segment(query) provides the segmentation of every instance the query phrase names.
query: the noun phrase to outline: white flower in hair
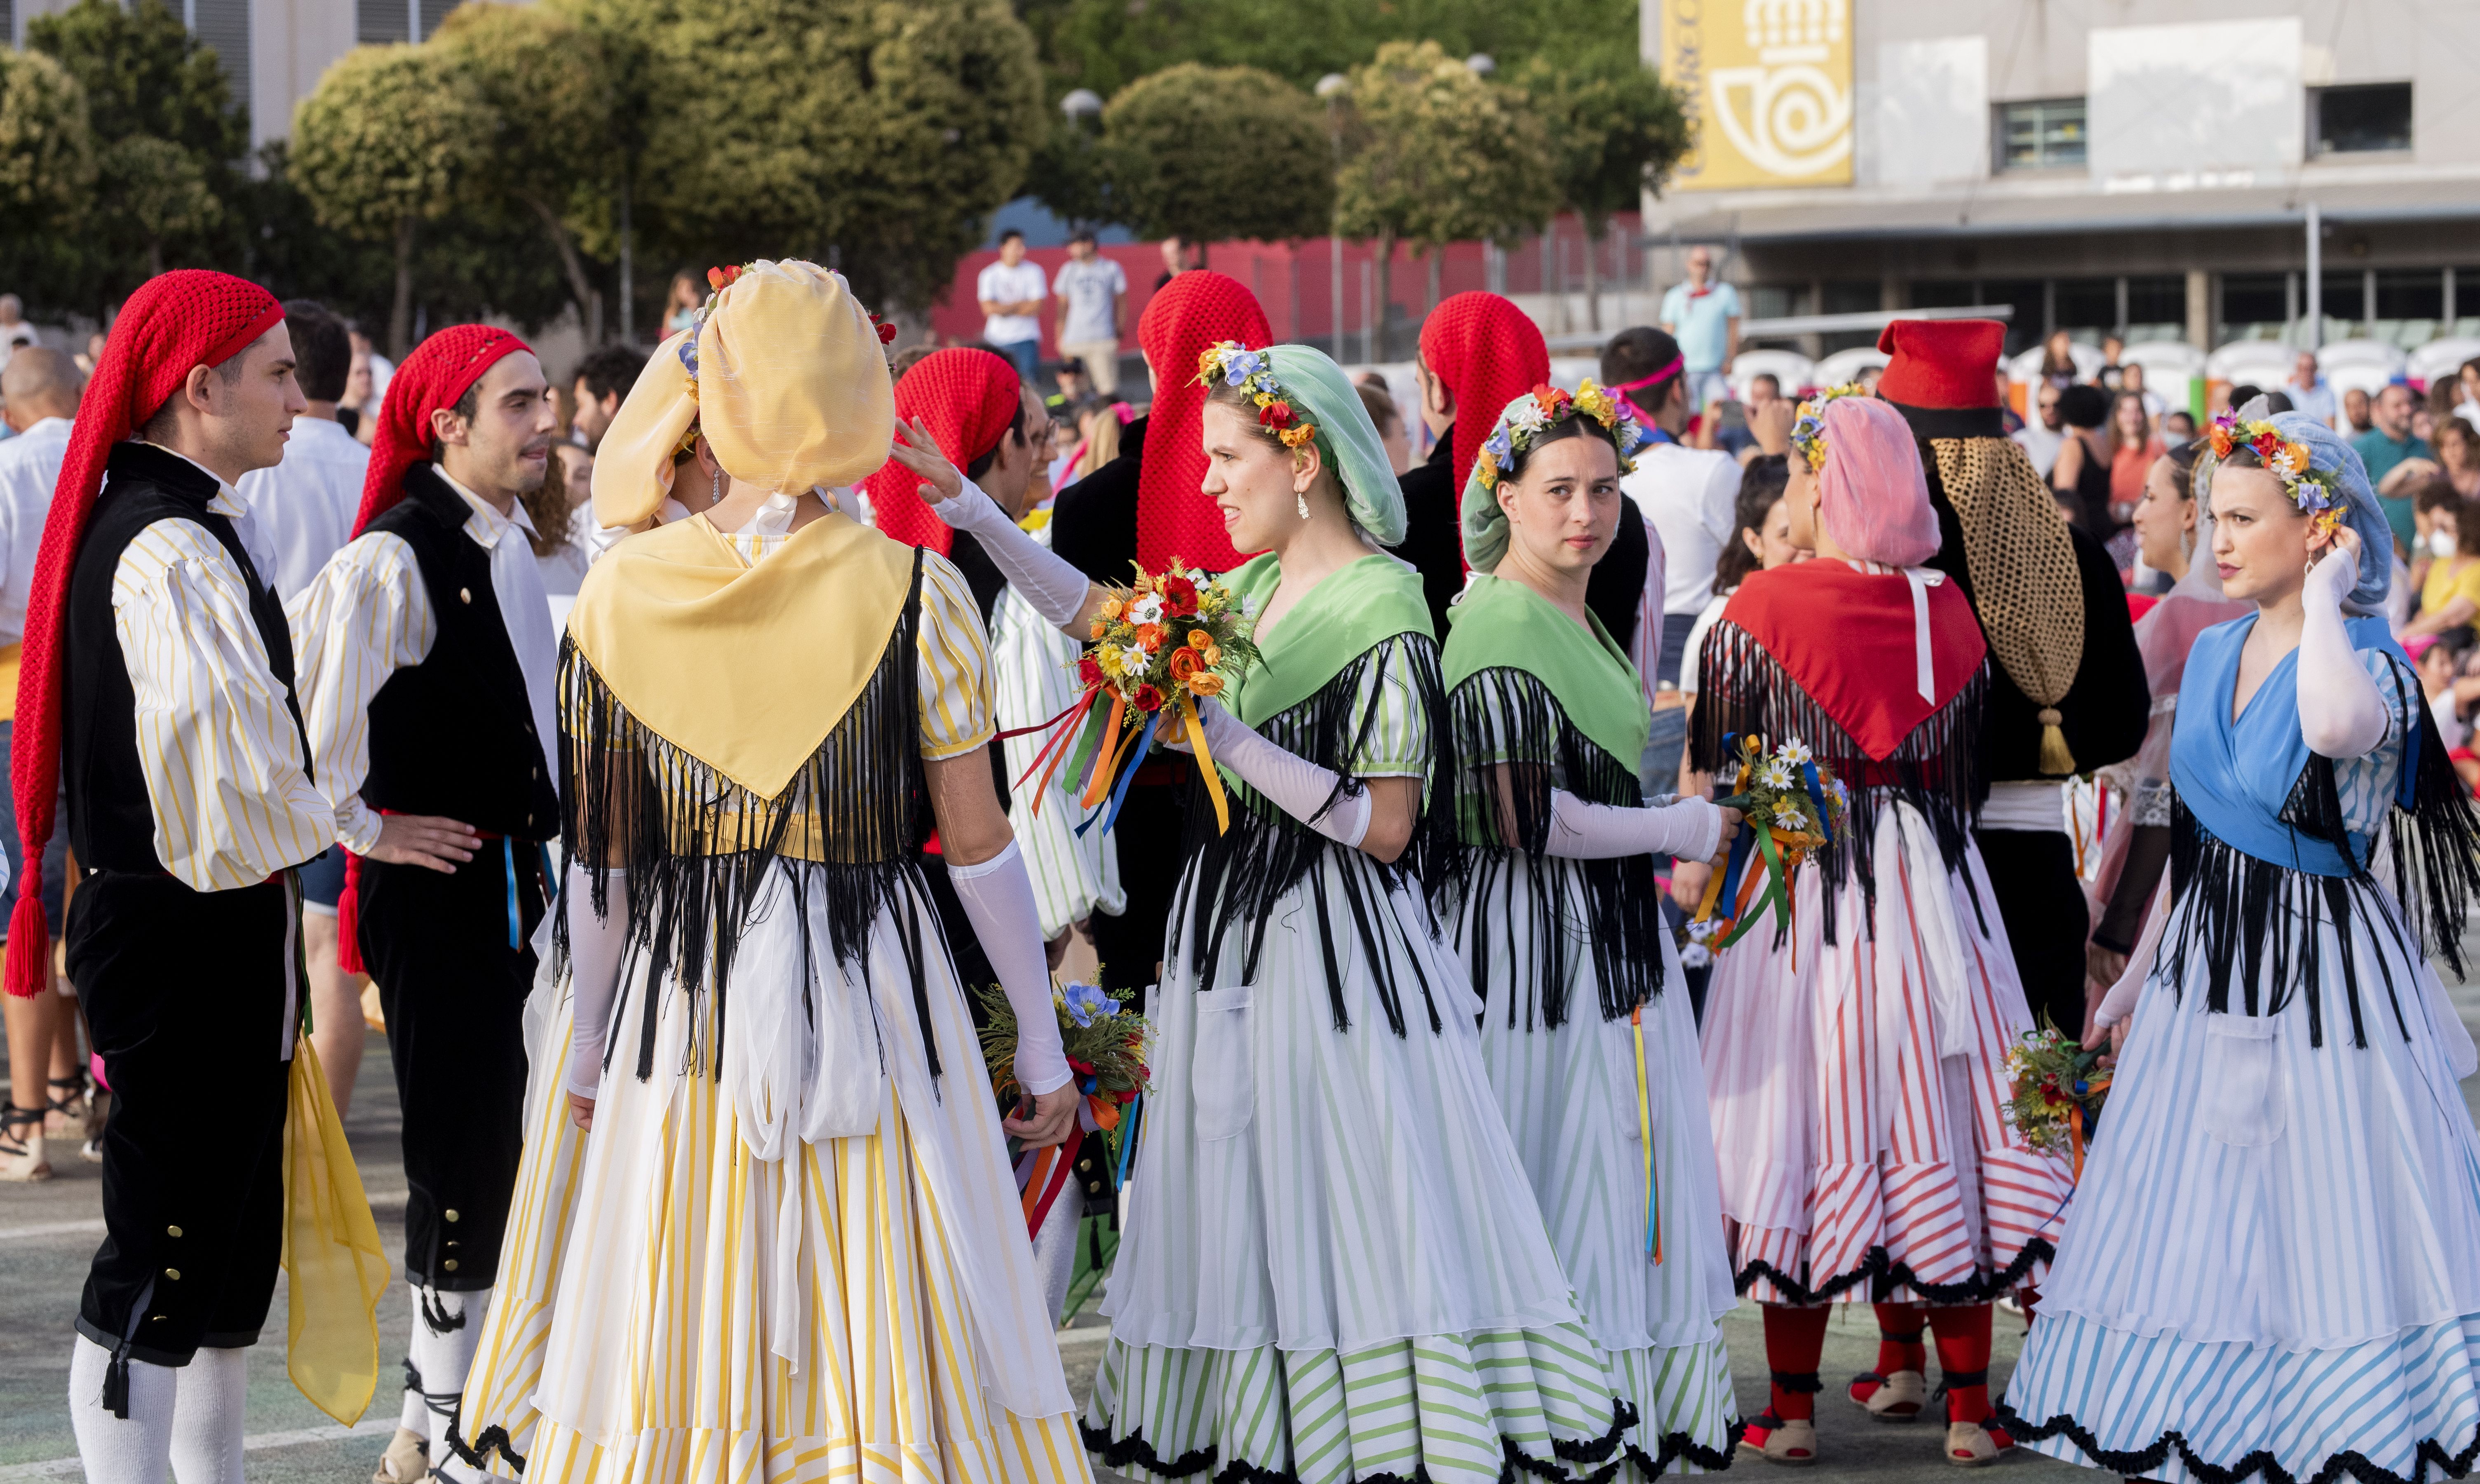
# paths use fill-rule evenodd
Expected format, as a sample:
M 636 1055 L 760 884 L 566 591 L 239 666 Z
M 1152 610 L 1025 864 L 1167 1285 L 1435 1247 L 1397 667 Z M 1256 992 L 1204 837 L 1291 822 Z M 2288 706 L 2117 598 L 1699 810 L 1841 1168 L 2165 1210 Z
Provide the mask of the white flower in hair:
M 1539 430 L 1546 426 L 1547 418 L 1537 399 L 1527 398 L 1508 419 L 1508 426 L 1517 434 L 1529 434 Z

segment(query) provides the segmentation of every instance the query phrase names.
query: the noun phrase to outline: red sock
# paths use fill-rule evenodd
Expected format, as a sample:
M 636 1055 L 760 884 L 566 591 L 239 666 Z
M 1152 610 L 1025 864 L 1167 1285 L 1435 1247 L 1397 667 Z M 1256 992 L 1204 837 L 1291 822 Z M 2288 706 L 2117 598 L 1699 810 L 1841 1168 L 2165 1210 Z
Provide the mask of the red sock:
M 1880 1346 L 1874 1369 L 1879 1376 L 1891 1376 L 1901 1370 L 1925 1371 L 1926 1355 L 1923 1333 L 1925 1310 L 1918 1305 L 1880 1303 L 1873 1306 L 1881 1331 Z
M 1814 1395 L 1821 1389 L 1818 1371 L 1830 1312 L 1826 1307 L 1794 1308 L 1770 1304 L 1763 1306 L 1766 1349 L 1771 1372 L 1771 1411 L 1785 1421 L 1812 1419 Z
M 1987 1383 L 1991 1345 L 1992 1305 L 1987 1304 L 1929 1308 L 1926 1315 L 1935 1339 L 1943 1385 L 1947 1391 L 1948 1420 L 1987 1424 L 1991 1413 Z

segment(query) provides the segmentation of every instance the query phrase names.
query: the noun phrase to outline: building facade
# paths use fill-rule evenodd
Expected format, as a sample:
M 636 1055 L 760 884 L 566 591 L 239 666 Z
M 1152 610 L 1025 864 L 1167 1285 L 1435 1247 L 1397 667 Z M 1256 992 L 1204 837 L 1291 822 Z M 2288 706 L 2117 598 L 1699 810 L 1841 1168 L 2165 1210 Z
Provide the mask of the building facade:
M 1643 53 L 1688 92 L 1698 149 L 1663 195 L 1646 197 L 1643 228 L 1656 278 L 1676 278 L 1675 253 L 1693 242 L 1721 247 L 1753 318 L 1979 304 L 2011 304 L 2010 351 L 2064 327 L 2078 339 L 2181 340 L 2202 351 L 2247 339 L 2307 345 L 2366 339 L 2405 349 L 2480 330 L 2480 5 L 2453 0 L 1643 0 Z M 2322 221 L 2311 277 L 2310 207 Z

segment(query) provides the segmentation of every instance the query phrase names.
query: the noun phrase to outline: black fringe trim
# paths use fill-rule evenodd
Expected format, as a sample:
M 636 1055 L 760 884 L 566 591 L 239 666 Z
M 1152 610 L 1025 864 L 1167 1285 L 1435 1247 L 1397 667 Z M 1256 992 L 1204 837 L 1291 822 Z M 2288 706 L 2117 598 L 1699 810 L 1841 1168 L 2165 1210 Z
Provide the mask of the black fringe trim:
M 1700 656 L 1699 689 L 1690 729 L 1691 765 L 1699 771 L 1713 772 L 1720 763 L 1724 738 L 1754 733 L 1772 744 L 1795 738 L 1810 746 L 1821 774 L 1839 778 L 1850 792 L 1848 824 L 1841 837 L 1815 858 L 1826 872 L 1821 929 L 1825 943 L 1837 943 L 1836 897 L 1857 870 L 1872 938 L 1877 878 L 1873 850 L 1878 816 L 1892 801 L 1911 804 L 1928 822 L 1947 870 L 1959 870 L 1975 816 L 1974 763 L 1990 673 L 1986 659 L 1964 687 L 1911 732 L 1885 760 L 1873 760 L 1748 632 L 1726 619 L 1712 627 Z M 1983 910 L 1969 875 L 1964 880 L 1976 916 Z M 1777 948 L 1790 930 L 1786 920 L 1776 925 Z
M 812 893 L 823 895 L 831 950 L 840 964 L 859 965 L 880 910 L 918 898 L 917 845 L 927 834 L 928 807 L 917 745 L 917 640 L 922 563 L 917 551 L 905 609 L 864 690 L 780 795 L 766 799 L 739 787 L 633 718 L 569 638 L 562 640 L 558 675 L 562 735 L 559 760 L 564 846 L 581 863 L 620 862 L 628 884 L 628 954 L 611 1026 L 623 1025 L 634 964 L 646 954 L 695 999 L 712 994 L 711 1027 L 692 1014 L 686 1060 L 693 1070 L 703 1057 L 719 1067 L 731 970 L 743 928 L 771 866 L 787 854 L 809 867 L 791 877 L 795 910 L 807 914 Z M 930 1020 L 917 913 L 904 934 L 914 998 L 934 1079 L 942 1070 Z M 642 1008 L 634 1072 L 641 1080 L 652 1077 L 659 1010 L 651 999 Z M 588 870 L 589 901 L 599 919 L 609 916 L 608 887 L 601 872 Z M 564 973 L 568 951 L 564 914 L 555 917 L 555 954 Z M 816 965 L 806 963 L 803 995 L 807 1012 Z M 623 1039 L 614 1034 L 605 1055 L 607 1068 Z
M 1513 1484 L 1519 1472 L 1532 1474 L 1551 1484 L 1608 1484 L 1623 1462 L 1643 1459 L 1642 1451 L 1630 1445 L 1621 1453 L 1624 1433 L 1638 1425 L 1640 1418 L 1631 1403 L 1613 1397 L 1615 1421 L 1607 1433 L 1594 1441 L 1554 1440 L 1552 1447 L 1558 1461 L 1537 1459 L 1522 1451 L 1515 1442 L 1502 1435 L 1503 1463 L 1498 1484 Z M 1131 1463 L 1150 1473 L 1169 1478 L 1187 1478 L 1214 1468 L 1220 1447 L 1212 1444 L 1165 1462 L 1139 1430 L 1118 1439 L 1079 1419 L 1077 1424 L 1085 1449 L 1114 1471 L 1124 1471 Z M 1213 1473 L 1213 1484 L 1302 1484 L 1298 1473 L 1235 1460 Z M 1408 1474 L 1390 1472 L 1356 1475 L 1352 1484 L 1428 1484 L 1431 1478 L 1425 1466 Z M 1568 1465 L 1602 1462 L 1603 1468 L 1581 1473 Z M 1664 1440 L 1665 1459 L 1671 1457 L 1670 1439 Z M 1674 1435 L 1687 1448 L 1694 1447 L 1683 1435 Z
M 1444 874 L 1454 846 L 1445 807 L 1429 797 L 1404 855 L 1391 865 L 1331 841 L 1246 789 L 1229 790 L 1230 830 L 1219 835 L 1202 779 L 1188 768 L 1183 853 L 1189 863 L 1171 908 L 1164 957 L 1175 958 L 1185 946 L 1192 974 L 1201 985 L 1210 983 L 1230 928 L 1243 927 L 1241 979 L 1255 981 L 1267 928 L 1286 896 L 1307 882 L 1336 1031 L 1351 1028 L 1336 944 L 1342 931 L 1356 939 L 1391 1032 L 1408 1035 L 1405 986 L 1398 982 L 1397 962 L 1409 965 L 1433 1034 L 1443 1028 L 1432 989 L 1387 902 L 1395 888 L 1408 885 L 1427 910 L 1423 886 Z M 1432 721 L 1446 715 L 1435 643 L 1423 634 L 1393 637 L 1355 659 L 1315 693 L 1257 728 L 1269 742 L 1336 774 L 1339 783 L 1317 817 L 1366 788 L 1350 767 L 1378 721 L 1386 687 L 1404 684 Z M 1339 885 L 1353 921 L 1339 926 L 1331 921 L 1324 885 Z M 1405 954 L 1389 952 L 1388 936 L 1404 939 Z
M 513 1451 L 511 1434 L 504 1427 L 495 1423 L 487 1428 L 469 1445 L 461 1432 L 461 1393 L 459 1405 L 448 1423 L 446 1439 L 451 1451 L 459 1459 L 476 1470 L 488 1470 L 491 1456 L 494 1452 L 521 1476 L 526 1471 L 527 1459 Z
M 1830 1278 L 1811 1288 L 1764 1261 L 1752 1262 L 1741 1269 L 1735 1279 L 1736 1291 L 1744 1295 L 1761 1276 L 1772 1284 L 1793 1306 L 1827 1302 L 1864 1284 L 1904 1287 L 1940 1307 L 1989 1302 L 2022 1285 L 2037 1263 L 2055 1260 L 2055 1247 L 2046 1238 L 2036 1237 L 2029 1241 L 2007 1266 L 1954 1284 L 1929 1283 L 1915 1276 L 1907 1264 L 1891 1261 L 1885 1248 L 1873 1246 L 1861 1266 Z
M 1506 1024 L 1526 1028 L 1562 1027 L 1567 1020 L 1573 951 L 1580 944 L 1592 958 L 1603 1020 L 1621 1020 L 1659 997 L 1664 977 L 1662 890 L 1651 855 L 1580 861 L 1546 854 L 1554 790 L 1564 790 L 1587 803 L 1641 808 L 1643 796 L 1634 762 L 1618 761 L 1573 727 L 1548 686 L 1527 671 L 1504 666 L 1476 673 L 1449 697 L 1454 771 L 1442 774 L 1460 833 L 1462 869 L 1439 898 L 1456 897 L 1469 916 L 1470 973 L 1477 992 L 1503 980 L 1514 990 L 1506 996 Z M 1489 959 L 1492 913 L 1530 915 L 1537 962 L 1496 974 Z M 1519 903 L 1513 861 L 1520 852 L 1530 865 L 1527 899 Z
M 1745 1419 L 1734 1419 L 1725 1424 L 1723 1445 L 1718 1448 L 1706 1447 L 1694 1442 L 1692 1436 L 1684 1431 L 1667 1434 L 1659 1442 L 1659 1453 L 1649 1456 L 1634 1443 L 1625 1446 L 1626 1457 L 1646 1478 L 1660 1476 L 1675 1462 L 1684 1459 L 1709 1471 L 1721 1471 L 1730 1469 L 1738 1459 L 1737 1446 L 1747 1425 Z
M 2098 1467 L 2131 1477 L 2150 1474 L 2166 1463 L 2175 1448 L 2183 1468 L 2203 1484 L 2235 1484 L 2258 1475 L 2267 1484 L 2336 1484 L 2346 1475 L 2367 1484 L 2426 1484 L 2432 1466 L 2442 1478 L 2467 1478 L 2480 1455 L 2480 1437 L 2460 1453 L 2449 1453 L 2435 1438 L 2422 1440 L 2415 1448 L 2418 1465 L 2408 1477 L 2386 1469 L 2354 1448 L 2330 1456 L 2315 1473 L 2297 1476 L 2275 1462 L 2271 1449 L 2260 1449 L 2243 1456 L 2236 1466 L 2219 1467 L 2197 1456 L 2182 1432 L 2167 1432 L 2141 1451 L 2101 1448 L 2096 1438 L 2070 1416 L 2061 1415 L 2040 1424 L 2022 1418 L 2002 1400 L 1995 1405 L 1995 1417 L 2008 1435 L 2020 1443 L 2065 1436 Z

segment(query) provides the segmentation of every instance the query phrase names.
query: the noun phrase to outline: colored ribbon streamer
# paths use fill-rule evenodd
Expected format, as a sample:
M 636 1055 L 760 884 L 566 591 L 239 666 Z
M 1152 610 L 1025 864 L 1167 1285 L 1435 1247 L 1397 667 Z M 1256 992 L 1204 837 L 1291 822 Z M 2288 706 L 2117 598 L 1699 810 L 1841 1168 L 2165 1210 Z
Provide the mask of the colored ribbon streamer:
M 1143 1108 L 1143 1091 L 1139 1092 L 1129 1106 L 1120 1138 L 1120 1156 L 1114 1181 L 1115 1187 L 1124 1185 L 1130 1166 Z
M 1218 835 L 1228 831 L 1228 816 L 1226 796 L 1192 698 L 1184 692 L 1177 697 L 1180 717 L 1214 806 L 1218 823 Z
M 1126 734 L 1124 725 L 1126 710 L 1125 698 L 1114 695 L 1109 718 L 1101 738 L 1101 746 L 1080 803 L 1090 810 L 1102 803 L 1107 796 L 1118 762 L 1126 750 Z
M 1640 1006 L 1631 1012 L 1636 1068 L 1640 1139 L 1643 1155 L 1643 1170 L 1647 1192 L 1647 1249 L 1657 1266 L 1664 1262 L 1661 1229 L 1658 1181 L 1651 1133 L 1649 1083 Z

